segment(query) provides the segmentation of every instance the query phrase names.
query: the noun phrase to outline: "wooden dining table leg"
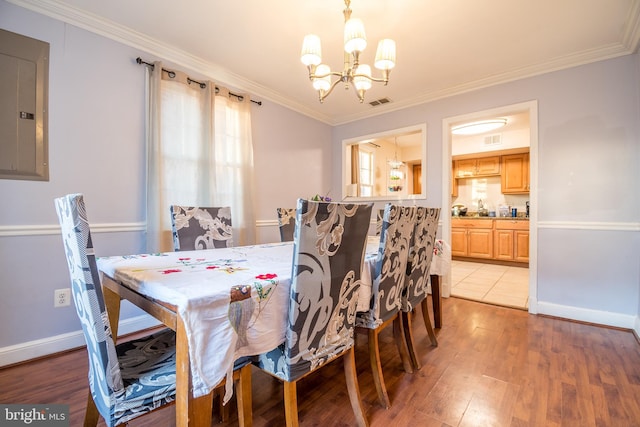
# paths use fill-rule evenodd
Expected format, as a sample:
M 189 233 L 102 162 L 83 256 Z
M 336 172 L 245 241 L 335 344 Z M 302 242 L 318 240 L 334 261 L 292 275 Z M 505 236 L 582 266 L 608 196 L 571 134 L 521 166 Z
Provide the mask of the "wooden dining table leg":
M 121 302 L 121 297 L 109 287 L 102 286 L 102 290 L 105 306 L 107 312 L 107 316 L 109 320 L 110 327 L 114 342 L 117 343 L 118 328 Z M 110 280 L 108 277 L 103 280 Z
M 176 427 L 191 427 L 195 426 L 202 427 L 211 427 L 212 414 L 213 392 L 198 398 L 193 398 L 191 379 L 187 336 L 185 327 L 182 319 L 178 316 L 176 332 Z
M 436 275 L 430 275 L 431 281 L 432 300 L 434 315 L 434 328 L 442 328 L 441 297 L 441 291 L 440 276 Z

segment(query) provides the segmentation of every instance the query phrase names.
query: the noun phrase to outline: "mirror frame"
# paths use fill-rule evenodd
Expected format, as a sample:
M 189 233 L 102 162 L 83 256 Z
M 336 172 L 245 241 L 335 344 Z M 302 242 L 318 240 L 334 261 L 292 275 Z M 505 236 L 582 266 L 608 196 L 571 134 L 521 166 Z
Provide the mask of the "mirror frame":
M 426 186 L 427 182 L 426 178 L 427 140 L 427 127 L 425 122 L 419 124 L 361 136 L 345 139 L 342 141 L 341 152 L 341 192 L 342 200 L 354 201 L 355 202 L 405 200 L 417 200 L 426 199 Z M 347 196 L 346 192 L 347 178 L 347 172 L 346 167 L 347 163 L 346 152 L 346 147 L 358 143 L 368 140 L 393 137 L 404 134 L 411 133 L 417 131 L 421 132 L 420 145 L 421 143 L 422 185 L 422 192 L 419 194 L 411 194 L 404 196 L 379 196 L 363 197 Z

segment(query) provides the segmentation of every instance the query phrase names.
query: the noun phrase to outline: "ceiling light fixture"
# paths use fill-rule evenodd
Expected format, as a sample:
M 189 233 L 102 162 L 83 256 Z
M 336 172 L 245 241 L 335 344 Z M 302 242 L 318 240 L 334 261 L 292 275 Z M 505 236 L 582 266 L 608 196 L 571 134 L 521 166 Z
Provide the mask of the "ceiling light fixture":
M 371 77 L 371 67 L 366 64 L 360 64 L 359 59 L 361 52 L 365 49 L 367 44 L 363 22 L 359 19 L 351 17 L 350 0 L 345 0 L 346 7 L 343 11 L 345 23 L 344 32 L 344 67 L 342 72 L 331 71 L 329 66 L 322 63 L 321 42 L 317 35 L 311 34 L 305 36 L 301 54 L 301 62 L 308 67 L 309 76 L 314 88 L 319 94 L 321 104 L 340 82 L 344 82 L 347 90 L 352 83 L 361 104 L 364 100 L 365 91 L 372 87 L 372 82 L 380 82 L 387 85 L 391 69 L 395 67 L 396 55 L 396 46 L 395 41 L 388 39 L 380 40 L 377 49 L 374 66 L 382 72 L 382 78 Z M 338 79 L 331 82 L 334 75 Z
M 388 163 L 392 171 L 391 174 L 393 176 L 398 176 L 401 178 L 402 176 L 401 171 L 399 175 L 398 174 L 393 172 L 394 170 L 398 172 L 401 167 L 405 165 L 404 164 L 403 162 L 398 160 L 397 157 L 397 150 L 398 148 L 397 137 L 393 139 L 395 139 L 395 145 L 394 158 L 393 160 L 389 160 Z
M 507 124 L 507 119 L 503 118 L 496 119 L 486 120 L 468 123 L 463 124 L 452 127 L 451 132 L 456 135 L 471 135 L 478 134 L 494 130 L 504 126 Z

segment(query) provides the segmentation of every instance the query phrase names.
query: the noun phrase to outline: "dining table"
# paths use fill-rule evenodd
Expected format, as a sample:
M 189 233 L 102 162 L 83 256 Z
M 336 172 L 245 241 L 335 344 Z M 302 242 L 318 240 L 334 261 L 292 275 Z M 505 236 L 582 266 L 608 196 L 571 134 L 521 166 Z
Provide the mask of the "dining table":
M 112 333 L 116 336 L 121 300 L 126 299 L 153 316 L 166 326 L 176 331 L 176 426 L 211 426 L 211 391 L 226 378 L 224 401 L 228 401 L 233 392 L 233 362 L 239 358 L 268 352 L 285 341 L 294 246 L 293 242 L 280 242 L 269 244 L 200 250 L 102 257 L 97 258 L 107 310 L 112 327 Z M 363 269 L 371 269 L 379 250 L 375 241 L 368 239 Z M 363 285 L 361 294 L 368 288 Z
M 153 316 L 166 326 L 176 331 L 176 426 L 211 426 L 211 391 L 226 378 L 224 402 L 228 401 L 233 392 L 233 369 L 235 359 L 267 352 L 284 342 L 286 332 L 294 246 L 293 241 L 267 244 L 199 250 L 102 257 L 97 258 L 105 300 L 113 335 L 117 337 L 117 326 L 121 300 L 126 299 Z M 372 285 L 371 280 L 379 254 L 379 237 L 371 236 L 367 238 L 358 304 L 358 311 L 366 311 L 369 307 Z

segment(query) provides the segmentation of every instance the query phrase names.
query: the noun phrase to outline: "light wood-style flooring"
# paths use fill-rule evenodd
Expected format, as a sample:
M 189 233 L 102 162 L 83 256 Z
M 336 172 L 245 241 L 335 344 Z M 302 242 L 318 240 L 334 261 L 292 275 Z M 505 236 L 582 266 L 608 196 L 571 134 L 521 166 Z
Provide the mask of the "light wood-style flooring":
M 415 320 L 423 369 L 410 375 L 404 372 L 393 341 L 392 328 L 388 328 L 380 335 L 384 377 L 393 406 L 388 411 L 379 406 L 370 370 L 365 336 L 357 336 L 356 355 L 361 393 L 371 427 L 412 426 L 538 426 L 615 427 L 640 426 L 640 345 L 631 332 L 571 322 L 547 317 L 531 315 L 524 311 L 455 298 L 443 299 L 443 328 L 437 332 L 439 347 L 430 347 L 423 325 Z M 87 358 L 84 350 L 79 350 L 0 370 L 0 403 L 61 403 L 70 405 L 71 426 L 81 425 L 87 390 Z M 297 384 L 301 427 L 352 426 L 355 420 L 349 404 L 341 361 L 321 369 Z M 283 390 L 280 382 L 254 369 L 253 376 L 253 418 L 255 427 L 284 425 Z M 174 406 L 130 422 L 129 426 L 175 426 Z M 238 425 L 234 401 L 229 422 L 217 425 L 230 426 Z

